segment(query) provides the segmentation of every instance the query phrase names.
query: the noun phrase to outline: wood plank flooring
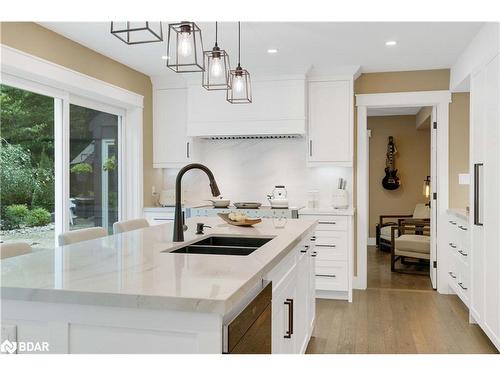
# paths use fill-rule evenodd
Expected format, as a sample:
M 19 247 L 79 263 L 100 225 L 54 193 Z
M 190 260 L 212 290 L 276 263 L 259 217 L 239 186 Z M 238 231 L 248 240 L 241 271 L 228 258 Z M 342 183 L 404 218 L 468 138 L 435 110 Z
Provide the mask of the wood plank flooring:
M 424 353 L 497 353 L 496 349 L 478 326 L 468 323 L 468 311 L 459 298 L 453 295 L 442 295 L 433 290 L 427 276 L 390 273 L 389 254 L 379 252 L 376 248 L 370 246 L 368 254 L 368 290 L 354 290 L 353 303 L 333 300 L 317 299 L 316 306 L 316 326 L 306 353 L 366 354 L 370 353 L 387 354 L 407 353 L 411 354 Z

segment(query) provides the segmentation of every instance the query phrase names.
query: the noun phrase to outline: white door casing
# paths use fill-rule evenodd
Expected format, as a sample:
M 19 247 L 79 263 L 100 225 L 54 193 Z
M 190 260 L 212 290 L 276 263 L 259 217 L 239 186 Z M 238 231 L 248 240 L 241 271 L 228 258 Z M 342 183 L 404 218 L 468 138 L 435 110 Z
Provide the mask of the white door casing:
M 436 153 L 439 148 L 439 158 L 433 158 L 436 164 L 434 169 L 439 178 L 433 191 L 437 193 L 436 210 L 436 228 L 445 227 L 446 217 L 446 211 L 448 207 L 448 148 L 449 104 L 451 100 L 451 93 L 447 90 L 437 91 L 405 92 L 395 93 L 365 94 L 356 94 L 357 120 L 357 196 L 356 209 L 357 215 L 356 219 L 357 227 L 357 273 L 353 283 L 355 289 L 367 289 L 367 255 L 368 233 L 368 210 L 369 206 L 368 189 L 368 147 L 367 108 L 397 107 L 436 106 L 437 129 L 436 134 Z M 445 251 L 436 251 L 437 263 L 437 275 L 436 282 L 438 291 L 445 294 L 449 293 L 446 280 L 447 259 Z M 436 234 L 435 238 L 436 250 L 445 245 L 445 239 Z

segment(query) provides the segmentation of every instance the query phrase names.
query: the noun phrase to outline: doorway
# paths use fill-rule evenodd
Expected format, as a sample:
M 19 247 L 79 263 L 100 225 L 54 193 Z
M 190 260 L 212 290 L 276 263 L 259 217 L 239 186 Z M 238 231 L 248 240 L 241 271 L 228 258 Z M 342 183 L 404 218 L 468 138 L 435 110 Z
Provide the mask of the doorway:
M 431 91 L 427 92 L 417 92 L 378 94 L 365 94 L 356 96 L 357 118 L 357 207 L 357 274 L 354 280 L 354 287 L 365 290 L 367 286 L 367 261 L 369 237 L 369 147 L 367 121 L 369 109 L 416 107 L 432 107 L 431 120 L 431 179 L 430 190 L 432 197 L 431 203 L 430 250 L 429 272 L 433 288 L 442 293 L 447 293 L 446 274 L 446 260 L 444 252 L 439 253 L 440 242 L 444 240 L 437 236 L 437 227 L 445 228 L 446 216 L 446 210 L 448 206 L 448 107 L 451 100 L 451 95 L 449 91 Z
M 369 141 L 369 156 L 368 160 L 369 178 L 369 233 L 367 263 L 367 288 L 408 289 L 432 289 L 429 272 L 430 225 L 431 211 L 430 207 L 431 155 L 431 118 L 432 107 L 403 107 L 389 108 L 369 108 L 367 122 Z M 410 240 L 405 245 L 404 257 L 396 250 L 393 257 L 393 242 L 399 242 L 406 237 Z M 417 242 L 412 246 L 412 240 Z

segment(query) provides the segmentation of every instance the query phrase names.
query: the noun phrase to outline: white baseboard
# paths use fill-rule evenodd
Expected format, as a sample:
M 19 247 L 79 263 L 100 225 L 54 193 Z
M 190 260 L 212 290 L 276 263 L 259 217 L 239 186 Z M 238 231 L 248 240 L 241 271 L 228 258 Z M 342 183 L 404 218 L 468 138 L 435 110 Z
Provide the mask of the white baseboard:
M 376 238 L 370 237 L 369 236 L 367 243 L 368 246 L 375 246 L 376 244 Z

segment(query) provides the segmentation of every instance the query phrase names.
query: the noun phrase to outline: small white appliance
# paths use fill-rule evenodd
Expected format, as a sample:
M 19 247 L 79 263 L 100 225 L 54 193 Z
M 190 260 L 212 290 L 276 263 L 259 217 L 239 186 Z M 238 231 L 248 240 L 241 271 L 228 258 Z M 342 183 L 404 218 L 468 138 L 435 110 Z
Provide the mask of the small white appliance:
M 272 192 L 272 194 L 268 195 L 268 200 L 271 205 L 271 208 L 288 208 L 288 205 L 287 192 L 284 185 L 276 185 Z
M 347 209 L 349 206 L 349 200 L 348 193 L 346 189 L 347 181 L 340 177 L 338 185 L 338 188 L 334 190 L 332 197 L 332 204 L 333 208 L 338 209 Z

